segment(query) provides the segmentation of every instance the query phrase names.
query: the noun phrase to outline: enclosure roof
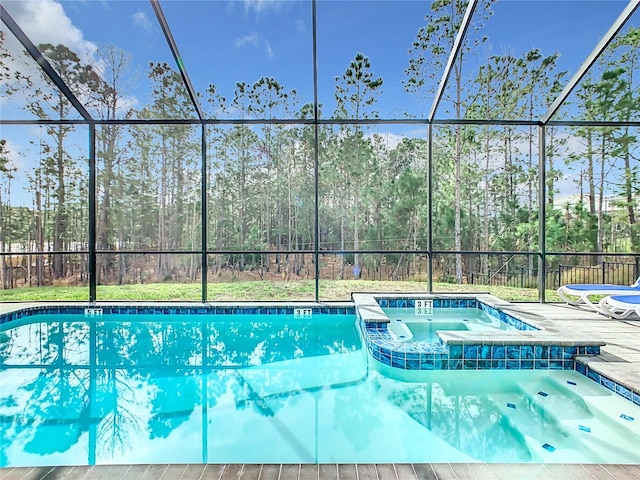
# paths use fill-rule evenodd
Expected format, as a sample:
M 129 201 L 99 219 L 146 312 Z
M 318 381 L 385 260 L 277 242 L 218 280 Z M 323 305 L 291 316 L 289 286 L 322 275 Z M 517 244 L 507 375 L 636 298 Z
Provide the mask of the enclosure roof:
M 425 2 L 414 0 L 300 0 L 160 1 L 2 0 L 2 121 L 137 122 L 166 121 L 180 122 L 257 121 L 366 121 L 445 122 L 449 121 L 545 123 L 554 122 L 616 122 L 612 117 L 585 114 L 585 109 L 574 108 L 582 87 L 601 84 L 615 61 L 637 69 L 618 44 L 633 40 L 640 23 L 639 0 L 486 0 Z M 345 116 L 336 106 L 341 81 L 362 84 L 362 112 Z M 272 95 L 286 95 L 287 104 L 269 102 Z M 72 108 L 62 108 L 55 98 L 65 98 Z M 303 110 L 303 105 L 317 105 L 313 115 Z M 161 98 L 175 99 L 159 107 Z

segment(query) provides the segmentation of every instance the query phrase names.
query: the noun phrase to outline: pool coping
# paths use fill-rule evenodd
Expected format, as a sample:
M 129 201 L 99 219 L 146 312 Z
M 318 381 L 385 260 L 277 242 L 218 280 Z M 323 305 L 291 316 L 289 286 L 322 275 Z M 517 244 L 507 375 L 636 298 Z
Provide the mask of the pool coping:
M 509 307 L 511 303 L 488 294 L 473 295 L 439 294 L 409 295 L 403 294 L 358 294 L 354 293 L 352 297 L 359 318 L 365 323 L 389 323 L 390 319 L 384 312 L 379 303 L 379 299 L 440 299 L 463 300 L 475 300 L 499 312 L 512 317 L 534 328 L 526 330 L 501 331 L 497 333 L 489 331 L 457 331 L 443 332 L 438 334 L 445 345 L 513 345 L 520 344 L 535 345 L 573 346 L 600 347 L 606 345 L 604 341 L 592 339 L 587 335 L 565 331 L 551 331 L 534 317 L 504 312 L 503 307 Z
M 542 317 L 534 312 L 521 310 L 513 304 L 488 294 L 412 294 L 352 293 L 364 340 L 370 353 L 375 360 L 392 367 L 427 371 L 439 369 L 470 370 L 498 369 L 513 370 L 521 369 L 514 357 L 509 364 L 509 349 L 512 345 L 518 348 L 525 345 L 534 348 L 557 347 L 557 353 L 563 360 L 543 362 L 525 370 L 574 370 L 640 407 L 640 379 L 633 369 L 628 375 L 617 366 L 607 361 L 606 355 L 601 355 L 601 348 L 606 346 L 607 342 L 592 337 L 589 333 L 563 328 L 548 317 Z M 534 327 L 539 330 L 487 332 L 469 331 L 465 332 L 455 331 L 439 333 L 443 348 L 422 353 L 411 345 L 419 342 L 403 342 L 376 335 L 376 331 L 386 330 L 390 321 L 378 302 L 382 299 L 474 299 Z M 505 348 L 504 362 L 482 363 L 478 359 L 481 355 L 479 347 L 486 349 Z M 456 358 L 455 368 L 451 368 L 449 364 L 443 369 L 444 355 L 448 355 L 452 345 L 462 350 L 461 359 Z M 475 354 L 475 359 L 465 360 L 465 348 Z M 428 361 L 423 360 L 422 354 L 428 355 Z M 392 351 L 385 355 L 385 348 Z M 394 356 L 394 348 L 399 354 Z

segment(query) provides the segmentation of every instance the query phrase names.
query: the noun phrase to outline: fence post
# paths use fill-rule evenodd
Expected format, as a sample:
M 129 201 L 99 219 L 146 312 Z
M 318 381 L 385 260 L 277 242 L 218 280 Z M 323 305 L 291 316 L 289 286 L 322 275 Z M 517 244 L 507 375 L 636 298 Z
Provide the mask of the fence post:
M 605 279 L 606 273 L 606 263 L 604 260 L 602 263 L 602 282 L 603 284 L 606 283 L 606 277 Z
M 558 289 L 561 285 L 562 287 L 562 266 L 560 263 L 558 266 Z
M 524 288 L 524 267 L 521 267 L 520 278 L 520 288 Z
M 640 276 L 640 257 L 635 257 L 634 277 L 634 281 L 638 279 Z

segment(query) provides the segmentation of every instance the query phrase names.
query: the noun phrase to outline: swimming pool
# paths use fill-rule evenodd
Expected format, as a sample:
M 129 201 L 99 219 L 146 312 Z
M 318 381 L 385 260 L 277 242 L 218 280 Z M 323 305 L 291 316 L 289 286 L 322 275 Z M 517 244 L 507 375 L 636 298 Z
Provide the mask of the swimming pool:
M 13 320 L 0 326 L 0 466 L 72 465 L 132 463 L 311 463 L 525 462 L 640 463 L 640 408 L 574 371 L 401 371 L 376 362 L 365 350 L 355 314 L 314 314 L 296 319 L 292 313 L 256 314 L 227 315 L 108 314 L 90 319 L 79 313 L 38 314 Z
M 514 326 L 508 324 L 478 308 L 448 308 L 440 307 L 430 308 L 428 314 L 417 314 L 415 308 L 399 307 L 387 307 L 382 309 L 390 320 L 389 330 L 401 341 L 419 341 L 435 343 L 440 341 L 437 331 L 494 331 L 517 330 Z

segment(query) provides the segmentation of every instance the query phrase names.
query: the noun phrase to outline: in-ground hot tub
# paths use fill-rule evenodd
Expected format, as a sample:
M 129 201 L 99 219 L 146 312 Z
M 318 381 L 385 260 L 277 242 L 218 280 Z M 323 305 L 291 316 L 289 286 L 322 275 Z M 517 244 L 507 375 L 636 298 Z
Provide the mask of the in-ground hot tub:
M 485 310 L 476 308 L 463 308 L 431 307 L 420 310 L 414 307 L 387 307 L 382 309 L 390 319 L 389 330 L 399 341 L 422 341 L 435 343 L 440 341 L 437 331 L 509 331 L 517 330 L 515 326 L 509 324 Z

